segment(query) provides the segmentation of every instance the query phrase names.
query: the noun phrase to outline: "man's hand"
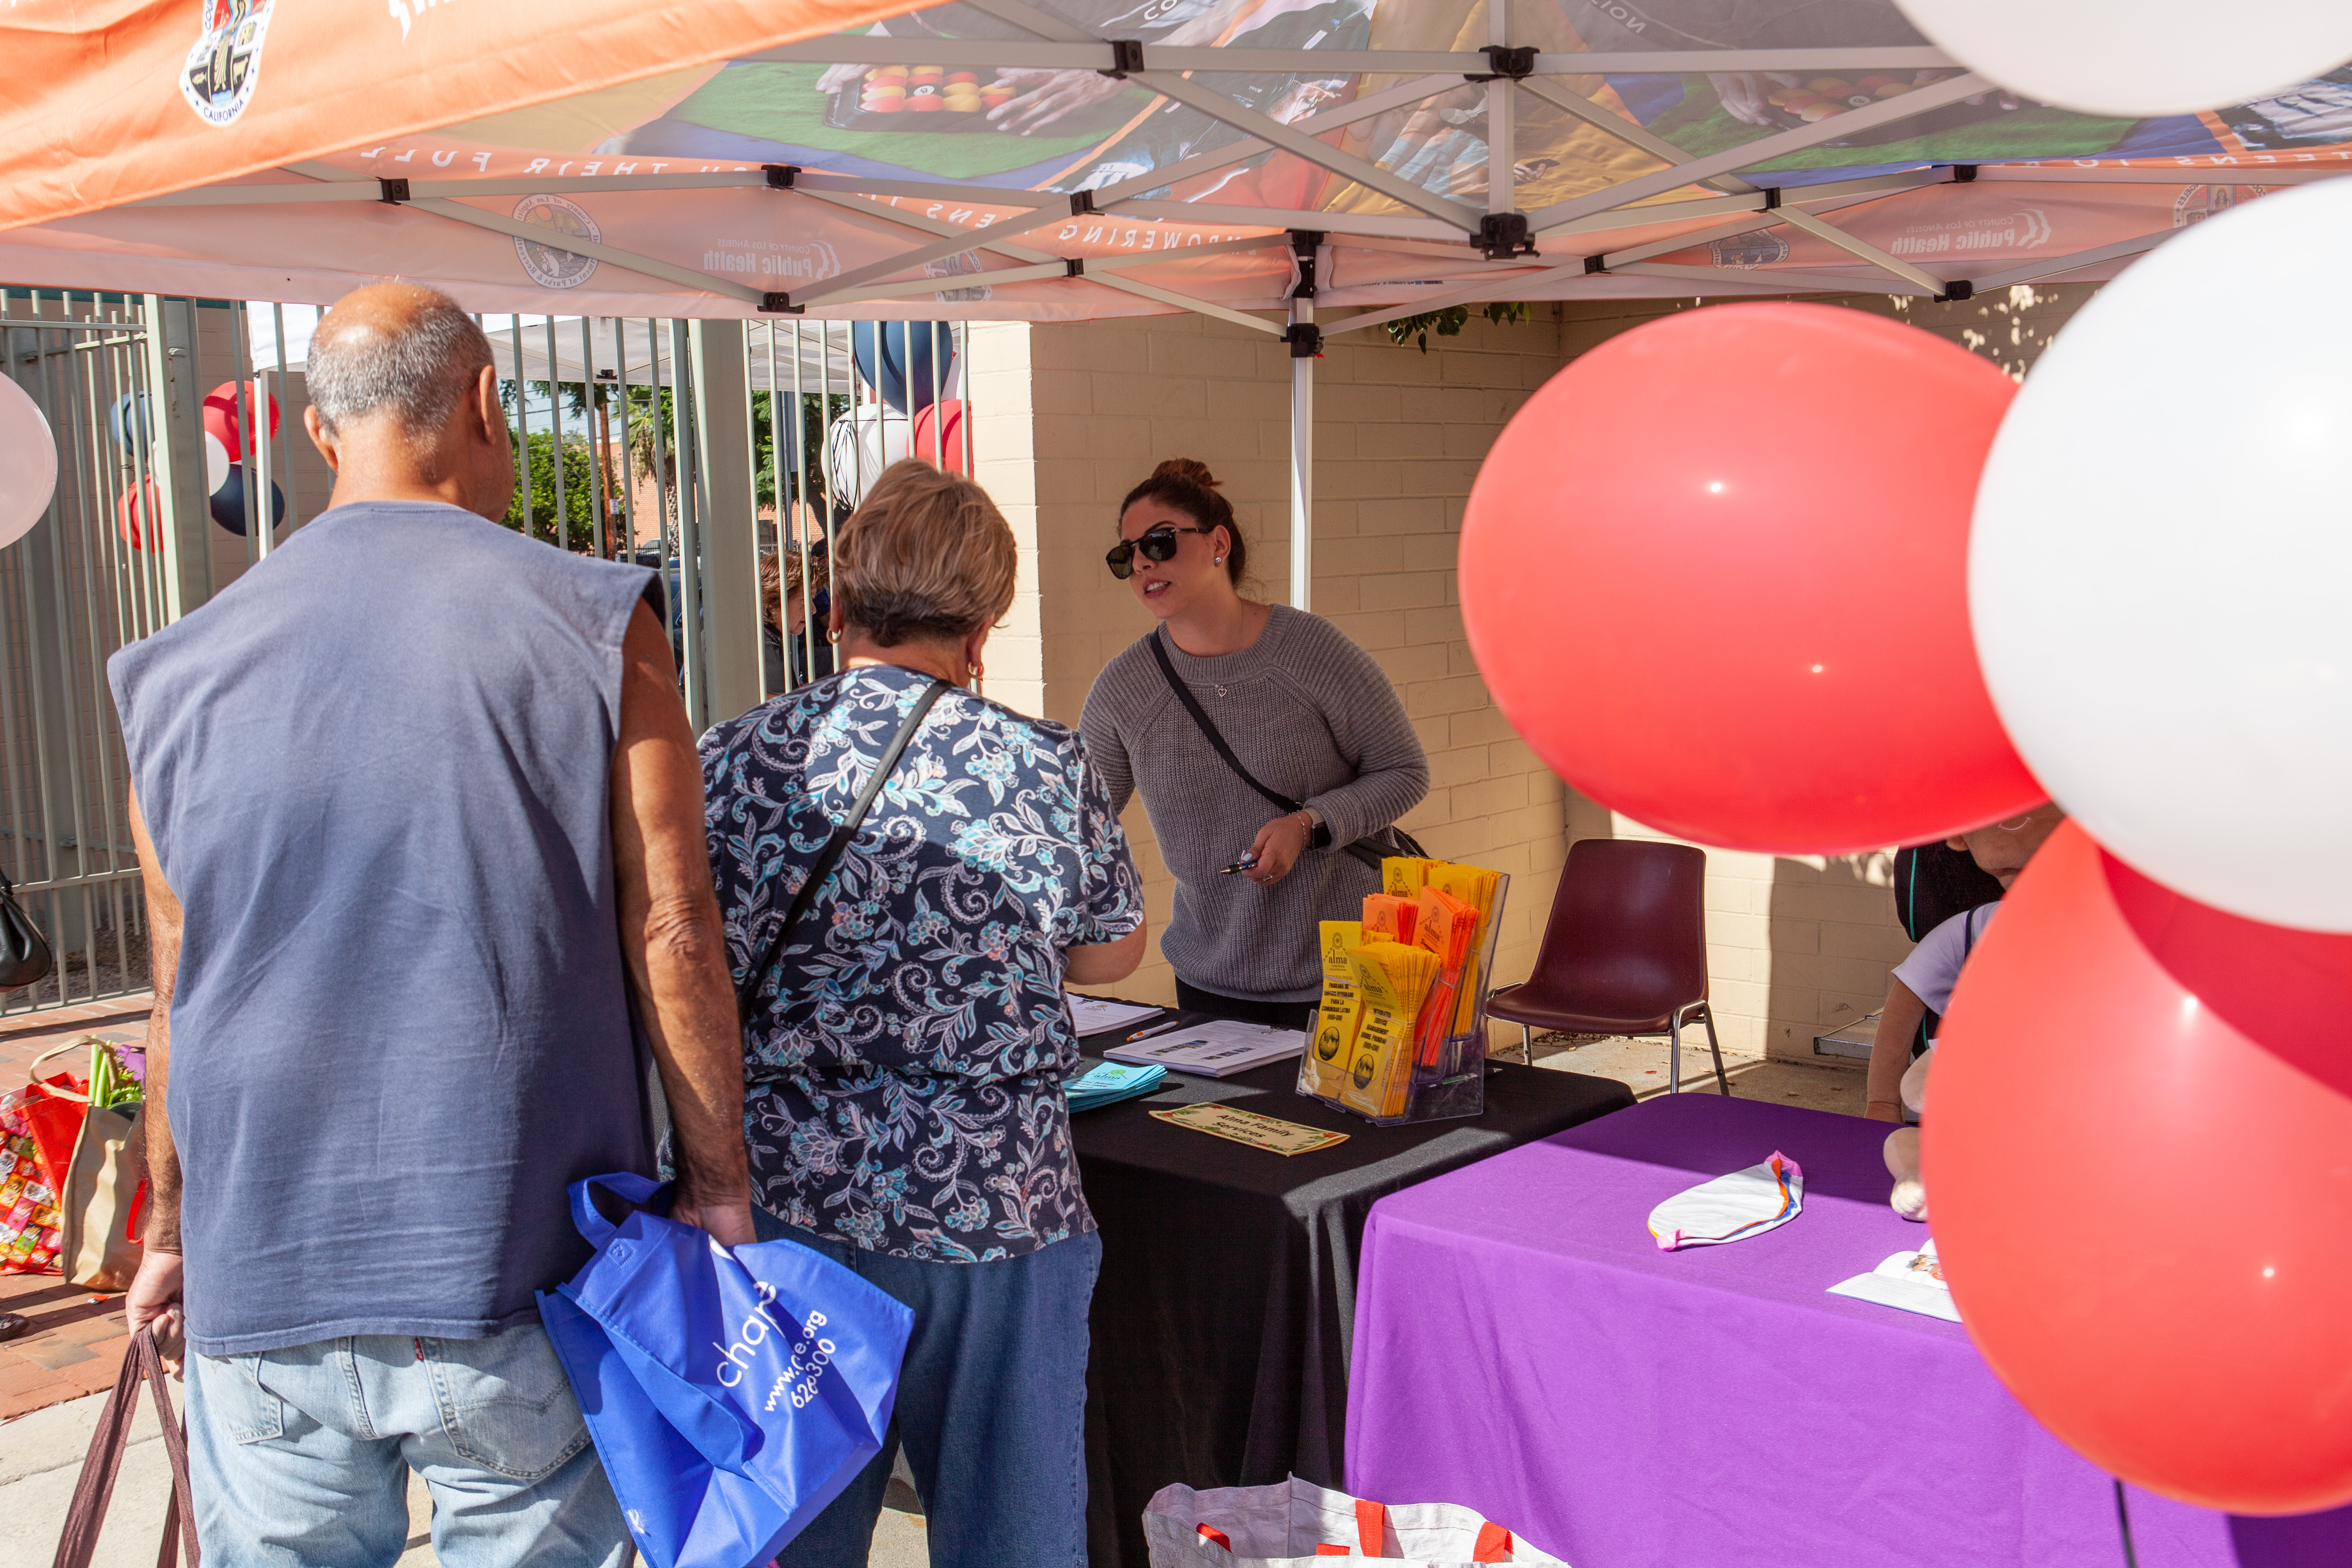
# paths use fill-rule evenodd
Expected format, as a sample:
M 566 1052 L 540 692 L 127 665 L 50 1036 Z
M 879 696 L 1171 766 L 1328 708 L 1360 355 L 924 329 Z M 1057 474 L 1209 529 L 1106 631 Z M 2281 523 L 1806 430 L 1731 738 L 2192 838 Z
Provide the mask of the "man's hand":
M 757 1240 L 748 1200 L 742 1197 L 708 1202 L 691 1201 L 682 1191 L 673 1205 L 669 1217 L 680 1223 L 702 1228 L 722 1246 L 730 1247 Z
M 1086 69 L 1054 70 L 1019 69 L 998 71 L 997 82 L 1027 90 L 988 111 L 986 118 L 1001 129 L 1026 134 L 1041 130 L 1077 110 L 1114 97 L 1128 87 L 1127 81 Z
M 1868 1103 L 1865 1113 L 1867 1119 L 1897 1123 L 1903 1121 L 1903 1111 L 1900 1105 L 1893 1101 L 1873 1100 Z
M 152 1326 L 166 1369 L 175 1376 L 184 1376 L 184 1315 L 182 1304 L 183 1258 L 177 1252 L 162 1251 L 150 1245 L 123 1300 L 129 1331 L 134 1335 L 143 1327 Z

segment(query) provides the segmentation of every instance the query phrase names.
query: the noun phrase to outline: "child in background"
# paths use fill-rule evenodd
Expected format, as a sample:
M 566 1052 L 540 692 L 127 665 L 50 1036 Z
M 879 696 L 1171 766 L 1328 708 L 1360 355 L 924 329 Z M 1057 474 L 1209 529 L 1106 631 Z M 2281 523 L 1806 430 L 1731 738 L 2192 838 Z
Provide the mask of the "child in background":
M 1925 1015 L 1943 1013 L 1965 963 L 2000 905 L 1988 903 L 1947 919 L 1920 940 L 1912 953 L 1895 968 L 1874 1040 L 1867 1081 L 1867 1116 L 1896 1123 L 1905 1120 L 1901 1085 L 1911 1062 L 1911 1046 Z M 2063 809 L 2047 801 L 2027 813 L 1948 840 L 1954 849 L 1966 849 L 1980 868 L 1999 881 L 2005 893 L 2037 849 L 2065 817 Z

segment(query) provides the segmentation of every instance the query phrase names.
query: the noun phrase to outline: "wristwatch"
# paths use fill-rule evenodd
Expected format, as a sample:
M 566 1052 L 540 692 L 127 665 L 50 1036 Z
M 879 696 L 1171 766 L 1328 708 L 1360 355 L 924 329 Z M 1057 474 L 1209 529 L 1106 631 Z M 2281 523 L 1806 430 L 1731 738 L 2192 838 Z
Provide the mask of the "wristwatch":
M 1305 818 L 1309 827 L 1308 848 L 1325 848 L 1329 847 L 1332 841 L 1331 832 L 1319 812 L 1310 805 L 1301 807 L 1296 815 Z

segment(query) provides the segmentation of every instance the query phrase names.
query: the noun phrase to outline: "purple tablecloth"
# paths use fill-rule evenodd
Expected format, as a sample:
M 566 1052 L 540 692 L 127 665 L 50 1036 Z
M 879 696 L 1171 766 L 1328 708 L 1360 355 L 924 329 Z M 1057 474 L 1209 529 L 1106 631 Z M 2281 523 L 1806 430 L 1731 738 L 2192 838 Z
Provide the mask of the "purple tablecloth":
M 1926 1235 L 1888 1210 L 1880 1123 L 1703 1093 L 1654 1100 L 1384 1198 L 1371 1211 L 1364 1240 L 1346 1434 L 1347 1479 L 1355 1494 L 1394 1503 L 1445 1500 L 1473 1507 L 1580 1568 L 2080 1568 L 2123 1563 L 2112 1482 L 2047 1434 L 1999 1384 L 1957 1324 L 1824 1293 Z M 2352 1563 L 2352 1508 L 2290 1520 L 2231 1518 L 2130 1489 L 2130 1518 L 2141 1568 L 2308 1568 Z M 1761 1161 L 1778 1148 L 1804 1168 L 1804 1212 L 1781 1228 L 1732 1245 L 1661 1253 L 1644 1226 L 1650 1209 L 1675 1191 Z

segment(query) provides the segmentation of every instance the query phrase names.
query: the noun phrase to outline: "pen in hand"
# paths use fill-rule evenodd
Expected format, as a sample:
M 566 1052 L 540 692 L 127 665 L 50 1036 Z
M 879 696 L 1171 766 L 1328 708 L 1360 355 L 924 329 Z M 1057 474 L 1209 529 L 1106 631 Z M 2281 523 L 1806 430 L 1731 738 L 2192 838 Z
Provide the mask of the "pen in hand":
M 1219 875 L 1228 875 L 1250 869 L 1257 864 L 1257 858 L 1254 851 L 1247 852 L 1234 863 L 1220 869 Z

